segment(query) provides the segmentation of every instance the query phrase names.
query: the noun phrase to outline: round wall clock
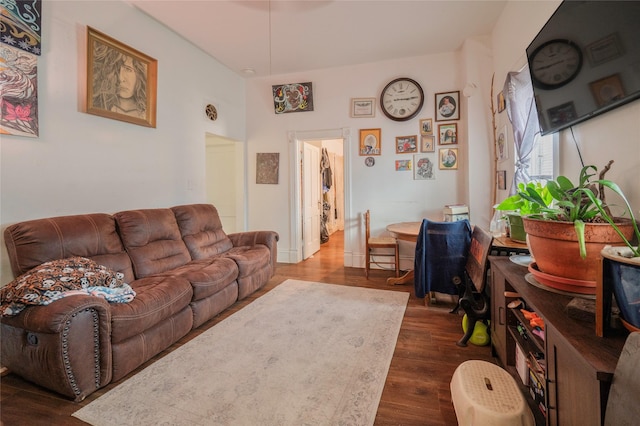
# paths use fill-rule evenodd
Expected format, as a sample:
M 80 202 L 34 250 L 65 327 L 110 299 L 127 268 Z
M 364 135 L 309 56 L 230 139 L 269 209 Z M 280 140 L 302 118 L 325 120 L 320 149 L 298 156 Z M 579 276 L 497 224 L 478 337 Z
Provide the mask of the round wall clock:
M 422 88 L 416 81 L 409 78 L 398 78 L 388 83 L 382 91 L 380 98 L 380 103 L 383 113 L 389 118 L 396 121 L 406 121 L 416 116 L 420 111 L 424 102 L 424 94 Z
M 530 56 L 531 72 L 533 83 L 538 87 L 545 89 L 555 89 L 567 84 L 575 78 L 581 69 L 583 60 L 581 49 L 573 42 L 569 40 L 559 39 L 553 39 L 539 46 Z

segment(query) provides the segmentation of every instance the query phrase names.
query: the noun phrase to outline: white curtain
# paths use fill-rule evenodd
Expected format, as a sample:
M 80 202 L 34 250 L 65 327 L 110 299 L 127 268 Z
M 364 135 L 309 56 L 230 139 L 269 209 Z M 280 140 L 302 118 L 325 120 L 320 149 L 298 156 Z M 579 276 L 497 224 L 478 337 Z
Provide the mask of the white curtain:
M 528 66 L 520 71 L 508 73 L 503 90 L 505 96 L 507 113 L 513 128 L 514 136 L 515 153 L 514 157 L 515 163 L 515 172 L 509 194 L 515 194 L 517 190 L 517 183 L 527 183 L 530 179 L 528 170 L 535 139 L 540 132 L 540 128 L 533 93 L 533 89 Z

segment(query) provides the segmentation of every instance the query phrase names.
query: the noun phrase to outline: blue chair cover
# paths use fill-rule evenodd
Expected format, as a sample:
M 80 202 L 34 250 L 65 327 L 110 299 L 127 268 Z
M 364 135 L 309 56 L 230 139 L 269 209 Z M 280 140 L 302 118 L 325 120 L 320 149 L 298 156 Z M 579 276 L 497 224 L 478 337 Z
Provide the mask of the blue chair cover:
M 464 283 L 464 273 L 467 255 L 471 239 L 471 226 L 468 220 L 453 222 L 435 222 L 424 218 L 417 239 L 414 266 L 414 283 L 416 297 L 423 298 L 429 292 L 433 291 L 441 293 L 454 295 L 459 293 L 453 282 L 453 277 L 458 276 Z

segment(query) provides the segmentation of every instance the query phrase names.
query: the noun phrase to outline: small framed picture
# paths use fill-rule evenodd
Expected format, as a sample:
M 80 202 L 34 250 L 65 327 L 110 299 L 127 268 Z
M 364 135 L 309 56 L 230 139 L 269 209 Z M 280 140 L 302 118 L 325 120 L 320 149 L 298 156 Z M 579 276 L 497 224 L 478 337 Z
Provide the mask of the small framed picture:
M 276 115 L 288 113 L 314 111 L 312 82 L 305 82 L 301 83 L 295 83 L 272 85 L 272 90 L 274 105 L 274 111 Z
M 595 81 L 590 83 L 590 88 L 597 105 L 600 107 L 616 101 L 624 97 L 624 92 L 620 78 L 618 74 L 616 74 Z
M 509 152 L 507 138 L 507 126 L 505 125 L 500 131 L 497 136 L 496 143 L 496 155 L 499 162 L 501 162 L 509 158 Z
M 448 124 L 441 124 L 438 126 L 439 142 L 440 145 L 444 145 L 457 144 L 457 123 L 450 123 Z
M 435 136 L 431 135 L 421 135 L 421 143 L 420 147 L 421 147 L 420 151 L 423 152 L 434 152 L 435 150 Z
M 353 118 L 371 118 L 375 117 L 376 98 L 351 98 L 351 105 L 350 116 Z
M 566 123 L 568 123 L 576 119 L 577 115 L 575 107 L 574 102 L 571 101 L 548 109 L 547 111 L 549 118 L 550 125 L 553 127 Z
M 497 173 L 497 186 L 499 190 L 506 190 L 506 170 L 498 170 Z
M 506 107 L 506 102 L 503 91 L 501 91 L 497 96 L 497 109 L 498 113 L 500 113 L 504 111 Z
M 435 93 L 435 101 L 436 121 L 458 120 L 460 119 L 459 108 L 459 91 L 453 91 L 451 92 Z
M 396 160 L 395 163 L 395 167 L 396 171 L 411 171 L 412 167 L 412 161 L 410 160 Z
M 440 148 L 439 151 L 439 169 L 446 170 L 458 170 L 458 164 L 459 160 L 458 155 L 458 148 Z
M 396 137 L 396 154 L 407 153 L 417 153 L 417 135 L 411 135 L 409 136 L 404 136 Z
M 413 160 L 414 176 L 414 180 L 430 180 L 435 179 L 435 167 L 433 157 L 432 155 L 419 154 L 415 154 Z
M 612 60 L 622 55 L 624 52 L 617 33 L 612 33 L 586 46 L 585 49 L 587 56 L 591 66 L 594 66 L 602 64 Z
M 381 131 L 380 127 L 375 129 L 361 129 L 360 134 L 359 155 L 362 156 L 381 155 Z
M 423 135 L 431 135 L 433 134 L 433 130 L 432 119 L 428 118 L 430 119 L 421 119 L 420 122 L 420 134 Z

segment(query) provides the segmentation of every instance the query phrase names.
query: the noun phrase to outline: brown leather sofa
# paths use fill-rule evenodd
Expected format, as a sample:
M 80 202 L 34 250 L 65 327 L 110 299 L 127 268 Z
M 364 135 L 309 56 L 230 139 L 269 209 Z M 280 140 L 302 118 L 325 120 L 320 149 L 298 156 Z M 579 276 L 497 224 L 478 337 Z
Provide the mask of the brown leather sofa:
M 112 215 L 100 213 L 37 219 L 8 226 L 4 234 L 13 273 L 16 277 L 45 262 L 77 256 L 85 257 L 125 275 L 125 280 L 137 292 L 133 302 L 111 304 L 99 297 L 80 295 L 63 298 L 45 306 L 30 306 L 16 316 L 1 318 L 1 364 L 23 378 L 77 401 L 109 383 L 120 379 L 171 345 L 192 330 L 265 285 L 274 274 L 277 257 L 278 233 L 271 231 L 255 231 L 225 234 L 215 206 L 207 204 L 193 204 L 164 209 L 151 209 L 124 211 Z

